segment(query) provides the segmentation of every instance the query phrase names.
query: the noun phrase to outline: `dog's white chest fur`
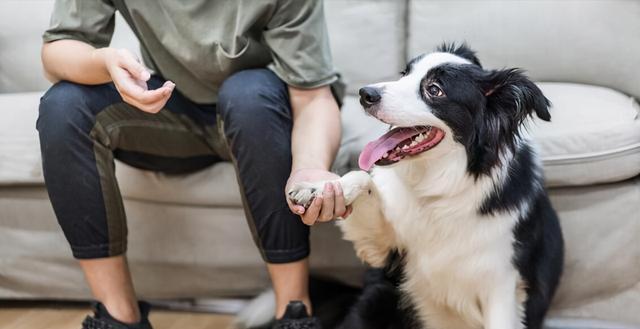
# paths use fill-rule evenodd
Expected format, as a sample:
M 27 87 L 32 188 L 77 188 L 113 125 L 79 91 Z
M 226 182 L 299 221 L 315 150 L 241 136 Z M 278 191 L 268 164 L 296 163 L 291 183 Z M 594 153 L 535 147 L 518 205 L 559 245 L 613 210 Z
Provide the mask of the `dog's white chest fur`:
M 421 318 L 429 326 L 439 328 L 482 328 L 486 322 L 483 311 L 492 293 L 507 281 L 517 280 L 517 273 L 512 264 L 513 246 L 513 227 L 517 219 L 509 214 L 498 216 L 480 216 L 477 210 L 485 192 L 480 190 L 483 184 L 466 182 L 464 178 L 457 179 L 462 186 L 469 183 L 468 188 L 461 187 L 460 193 L 444 198 L 429 198 L 424 190 L 419 199 L 395 171 L 382 169 L 374 171 L 373 182 L 381 204 L 383 218 L 391 224 L 397 247 L 405 254 L 405 281 L 401 287 L 411 298 Z M 438 172 L 438 168 L 430 168 L 434 175 L 448 180 L 449 184 L 438 184 L 436 177 L 431 178 L 434 188 L 451 185 L 456 179 L 447 175 L 447 169 Z M 432 191 L 439 194 L 443 191 Z

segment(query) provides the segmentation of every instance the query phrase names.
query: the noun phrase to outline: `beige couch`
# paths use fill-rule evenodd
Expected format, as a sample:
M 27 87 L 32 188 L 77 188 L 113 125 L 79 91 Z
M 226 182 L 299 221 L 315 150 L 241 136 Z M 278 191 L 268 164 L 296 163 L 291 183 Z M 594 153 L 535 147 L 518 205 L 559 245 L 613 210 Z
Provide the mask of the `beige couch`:
M 371 82 L 396 78 L 407 58 L 432 49 L 443 40 L 465 40 L 477 50 L 484 66 L 496 68 L 516 66 L 527 69 L 554 104 L 551 123 L 534 122 L 531 129 L 539 146 L 552 201 L 561 218 L 567 246 L 566 270 L 551 314 L 559 316 L 594 318 L 640 324 L 640 108 L 633 98 L 640 99 L 640 2 L 623 0 L 508 1 L 358 0 L 325 0 L 335 62 L 349 83 L 349 93 L 343 111 L 345 133 L 342 150 L 334 166 L 339 173 L 354 167 L 357 154 L 365 142 L 386 128 L 362 114 L 354 94 L 358 87 Z M 225 162 L 191 175 L 175 177 L 137 170 L 118 163 L 117 172 L 129 219 L 130 233 L 129 255 L 139 293 L 147 298 L 204 298 L 216 296 L 247 296 L 268 286 L 266 273 L 246 225 L 232 167 Z M 30 299 L 35 298 L 86 299 L 90 297 L 79 270 L 58 227 L 44 188 L 35 125 L 39 98 L 49 85 L 42 77 L 39 59 L 40 35 L 46 26 L 53 1 L 19 0 L 0 0 L 0 298 Z M 319 225 L 312 229 L 312 263 L 314 271 L 357 283 L 362 268 L 348 243 L 342 241 L 333 225 Z M 133 48 L 137 44 L 121 19 L 112 45 Z

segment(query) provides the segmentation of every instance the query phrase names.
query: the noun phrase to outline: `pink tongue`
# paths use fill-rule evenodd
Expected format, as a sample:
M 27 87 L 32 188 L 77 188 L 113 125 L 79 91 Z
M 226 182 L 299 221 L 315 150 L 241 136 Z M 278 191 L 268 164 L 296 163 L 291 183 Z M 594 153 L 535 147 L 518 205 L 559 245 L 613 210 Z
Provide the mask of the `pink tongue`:
M 409 128 L 405 129 L 401 128 L 399 129 L 395 129 L 388 132 L 376 140 L 368 143 L 359 156 L 359 166 L 362 170 L 369 171 L 376 161 L 380 160 L 386 152 L 394 149 L 400 142 L 413 136 L 417 133 L 415 129 Z

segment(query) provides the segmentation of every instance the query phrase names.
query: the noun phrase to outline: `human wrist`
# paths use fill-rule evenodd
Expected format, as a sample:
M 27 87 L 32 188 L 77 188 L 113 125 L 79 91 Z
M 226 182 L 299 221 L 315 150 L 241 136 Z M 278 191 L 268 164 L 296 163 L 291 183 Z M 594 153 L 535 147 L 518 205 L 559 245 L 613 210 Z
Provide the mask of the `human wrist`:
M 300 171 L 317 170 L 325 171 L 329 171 L 329 166 L 320 162 L 307 161 L 303 161 L 297 162 L 294 160 L 292 164 L 292 169 L 291 171 L 292 173 Z
M 327 145 L 320 145 L 320 147 L 314 147 L 314 145 L 306 145 L 302 146 L 298 144 L 294 144 L 292 148 L 292 171 L 303 170 L 318 170 L 329 171 L 332 165 L 334 157 L 337 152 L 337 145 L 335 150 L 331 147 Z
M 103 48 L 98 48 L 93 50 L 91 54 L 91 60 L 99 67 L 100 67 L 104 74 L 108 75 L 110 79 L 111 77 L 109 68 L 109 64 L 110 60 L 114 55 L 116 49 L 109 47 L 105 47 Z

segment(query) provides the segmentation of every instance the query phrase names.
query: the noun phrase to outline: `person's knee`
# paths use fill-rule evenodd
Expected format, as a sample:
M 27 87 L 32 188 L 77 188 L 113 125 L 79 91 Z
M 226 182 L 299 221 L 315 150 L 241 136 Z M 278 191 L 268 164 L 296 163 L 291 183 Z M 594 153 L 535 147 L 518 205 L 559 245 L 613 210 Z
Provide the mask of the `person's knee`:
M 288 92 L 286 84 L 268 69 L 252 69 L 238 72 L 227 78 L 221 86 L 218 95 L 218 112 L 224 121 L 228 121 L 239 124 L 245 124 L 267 122 L 271 117 L 278 116 L 290 116 Z
M 69 133 L 85 125 L 85 122 L 91 119 L 86 117 L 86 111 L 81 110 L 86 104 L 87 95 L 85 86 L 63 81 L 56 84 L 50 88 L 40 100 L 39 115 L 37 122 L 37 128 L 42 138 L 55 143 L 56 140 L 64 140 L 69 137 Z

